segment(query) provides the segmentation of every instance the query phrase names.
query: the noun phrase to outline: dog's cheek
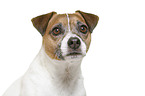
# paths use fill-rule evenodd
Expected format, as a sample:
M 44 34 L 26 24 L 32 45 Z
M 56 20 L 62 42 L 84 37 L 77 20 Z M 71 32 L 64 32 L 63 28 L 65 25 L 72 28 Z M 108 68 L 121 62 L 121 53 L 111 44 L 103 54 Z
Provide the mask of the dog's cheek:
M 91 34 L 90 32 L 85 40 L 86 46 L 87 47 L 86 52 L 88 52 L 90 46 L 91 40 Z
M 57 46 L 58 42 L 57 42 L 50 37 L 50 35 L 48 36 L 44 36 L 43 39 L 43 45 L 45 49 L 46 54 L 52 59 L 60 60 L 57 55 L 56 52 L 58 48 L 58 44 Z

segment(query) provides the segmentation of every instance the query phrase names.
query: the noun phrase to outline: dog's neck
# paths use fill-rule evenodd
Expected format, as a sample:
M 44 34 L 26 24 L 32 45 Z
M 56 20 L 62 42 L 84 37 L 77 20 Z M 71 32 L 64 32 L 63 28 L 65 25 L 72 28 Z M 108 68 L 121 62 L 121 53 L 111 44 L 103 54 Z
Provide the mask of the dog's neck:
M 30 68 L 35 68 L 38 66 L 39 66 L 38 68 L 41 68 L 41 72 L 42 71 L 44 72 L 45 70 L 45 75 L 50 75 L 48 76 L 52 78 L 49 78 L 53 80 L 53 82 L 58 83 L 58 82 L 61 83 L 69 84 L 70 82 L 74 82 L 78 79 L 81 79 L 82 77 L 81 73 L 81 69 L 80 67 L 82 59 L 69 60 L 65 61 L 67 60 L 59 60 L 61 61 L 57 60 L 51 59 L 46 53 L 43 46 L 42 47 L 40 51 L 33 62 L 35 62 L 31 64 Z M 38 69 L 34 69 L 32 70 L 36 70 Z M 47 73 L 49 74 L 46 74 Z

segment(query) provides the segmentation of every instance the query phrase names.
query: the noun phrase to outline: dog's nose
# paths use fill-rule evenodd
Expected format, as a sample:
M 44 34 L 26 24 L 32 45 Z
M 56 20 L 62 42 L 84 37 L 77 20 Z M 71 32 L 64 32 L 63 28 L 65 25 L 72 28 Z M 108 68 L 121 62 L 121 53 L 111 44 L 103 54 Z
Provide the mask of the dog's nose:
M 75 50 L 79 48 L 81 44 L 81 42 L 79 38 L 75 37 L 71 37 L 68 41 L 68 45 L 70 48 Z

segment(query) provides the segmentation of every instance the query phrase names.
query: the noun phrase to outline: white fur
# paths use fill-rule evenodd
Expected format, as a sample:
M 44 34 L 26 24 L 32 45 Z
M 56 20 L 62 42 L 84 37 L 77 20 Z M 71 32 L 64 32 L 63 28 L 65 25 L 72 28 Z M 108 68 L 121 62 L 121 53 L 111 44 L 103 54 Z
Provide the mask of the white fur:
M 70 22 L 69 16 L 66 12 L 68 23 L 68 29 L 70 33 L 70 25 L 69 20 Z
M 34 60 L 25 74 L 9 88 L 3 96 L 86 96 L 85 93 L 85 91 L 83 83 L 83 78 L 81 74 L 81 70 L 80 66 L 82 59 L 77 60 L 73 61 L 61 61 L 53 60 L 50 58 L 48 56 L 45 52 L 44 48 L 42 47 L 40 51 Z

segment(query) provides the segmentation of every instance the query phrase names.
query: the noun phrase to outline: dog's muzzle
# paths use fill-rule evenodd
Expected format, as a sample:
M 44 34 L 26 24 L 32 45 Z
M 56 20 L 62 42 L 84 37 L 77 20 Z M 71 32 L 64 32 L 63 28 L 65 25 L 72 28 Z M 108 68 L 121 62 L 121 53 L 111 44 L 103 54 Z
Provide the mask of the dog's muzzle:
M 74 34 L 72 35 L 68 35 L 64 37 L 62 41 L 60 47 L 61 45 L 60 50 L 61 50 L 60 54 L 61 52 L 61 58 L 62 56 L 64 60 L 68 59 L 81 58 L 85 56 L 86 54 L 86 45 L 84 41 L 78 36 Z
M 65 56 L 72 56 L 70 57 L 75 58 L 79 56 L 77 55 L 82 55 L 82 52 L 80 46 L 81 46 L 81 42 L 79 38 L 75 37 L 72 37 L 68 40 L 67 45 L 68 43 L 68 47 L 67 51 L 68 49 L 68 54 Z

